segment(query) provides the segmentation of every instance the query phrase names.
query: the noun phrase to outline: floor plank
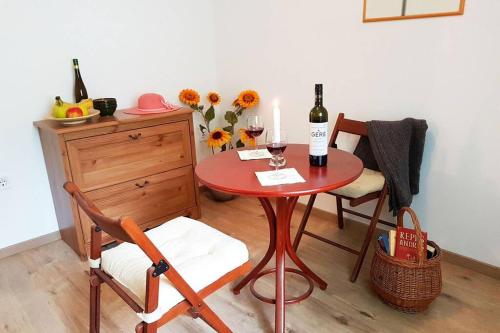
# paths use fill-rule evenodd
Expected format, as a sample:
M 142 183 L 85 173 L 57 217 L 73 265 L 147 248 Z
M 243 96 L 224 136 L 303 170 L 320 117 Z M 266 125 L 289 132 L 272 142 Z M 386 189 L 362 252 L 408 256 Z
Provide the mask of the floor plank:
M 350 283 L 349 279 L 355 256 L 304 235 L 298 251 L 300 257 L 330 285 L 325 292 L 316 287 L 311 297 L 300 303 L 287 307 L 287 332 L 422 332 L 443 331 L 456 333 L 463 332 L 500 333 L 500 281 L 456 265 L 443 262 L 443 293 L 426 312 L 414 315 L 400 313 L 383 304 L 369 288 L 369 267 L 372 251 L 368 256 L 357 283 Z M 88 332 L 88 281 L 87 264 L 81 261 L 62 240 L 0 260 L 0 332 Z M 224 203 L 216 203 L 203 197 L 202 221 L 245 242 L 255 263 L 264 255 L 268 242 L 268 227 L 264 213 L 257 200 L 249 198 L 240 198 Z M 274 306 L 257 301 L 245 287 L 237 297 L 231 293 L 229 285 L 209 297 L 207 301 L 235 332 L 273 332 Z M 101 332 L 132 332 L 139 319 L 109 288 L 103 287 Z M 344 230 L 339 230 L 334 222 L 312 214 L 308 229 L 340 242 L 353 246 L 360 246 L 365 227 L 357 224 L 346 224 Z M 200 320 L 195 320 L 186 316 L 181 316 L 159 330 L 159 332 L 212 332 L 210 328 Z M 287 295 L 299 294 L 306 286 L 300 277 L 288 276 Z M 274 290 L 273 279 L 271 275 L 258 281 L 255 287 L 264 294 L 271 296 Z M 294 215 L 292 225 L 292 237 L 302 215 L 299 208 Z

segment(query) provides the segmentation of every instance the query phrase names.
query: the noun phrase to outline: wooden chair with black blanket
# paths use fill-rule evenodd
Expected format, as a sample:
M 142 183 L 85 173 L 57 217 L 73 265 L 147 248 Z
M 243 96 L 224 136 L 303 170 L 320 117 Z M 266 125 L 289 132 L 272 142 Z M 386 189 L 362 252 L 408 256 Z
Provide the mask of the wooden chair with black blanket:
M 89 263 L 90 267 L 90 333 L 100 332 L 100 285 L 106 282 L 137 314 L 142 321 L 136 326 L 135 331 L 145 333 L 157 332 L 157 328 L 179 315 L 186 312 L 194 318 L 200 318 L 218 332 L 232 332 L 202 299 L 230 282 L 247 273 L 251 267 L 248 257 L 248 251 L 245 244 L 218 231 L 198 221 L 183 217 L 176 218 L 146 232 L 142 231 L 130 216 L 114 219 L 104 216 L 98 208 L 84 196 L 75 184 L 68 182 L 63 186 L 95 224 L 92 228 Z M 121 242 L 118 246 L 101 252 L 101 239 L 103 231 Z
M 365 167 L 363 172 L 359 178 L 352 183 L 331 192 L 326 193 L 336 197 L 338 227 L 342 230 L 344 226 L 343 211 L 370 220 L 370 223 L 360 250 L 356 250 L 323 237 L 306 230 L 305 228 L 316 198 L 316 194 L 311 195 L 301 222 L 298 229 L 293 245 L 296 251 L 303 234 L 307 235 L 340 248 L 358 256 L 350 278 L 350 282 L 355 282 L 358 276 L 369 245 L 375 231 L 377 223 L 382 223 L 395 228 L 395 224 L 385 221 L 379 219 L 388 191 L 388 186 L 382 173 Z M 343 132 L 366 137 L 368 136 L 368 130 L 367 123 L 345 118 L 343 113 L 340 113 L 336 122 L 329 144 L 332 148 L 337 148 L 336 141 L 339 133 Z M 372 200 L 377 201 L 372 217 L 349 209 L 343 208 L 342 199 L 348 200 L 351 207 L 357 206 Z

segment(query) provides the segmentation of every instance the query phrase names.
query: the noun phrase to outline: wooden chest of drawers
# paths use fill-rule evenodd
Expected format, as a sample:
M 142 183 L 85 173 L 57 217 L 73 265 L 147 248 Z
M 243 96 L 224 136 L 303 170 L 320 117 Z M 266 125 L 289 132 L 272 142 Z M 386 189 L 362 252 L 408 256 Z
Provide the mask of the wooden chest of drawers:
M 178 111 L 148 116 L 133 116 L 117 111 L 115 117 L 99 119 L 95 122 L 73 127 L 63 127 L 56 122 L 43 120 L 35 123 L 39 131 L 61 236 L 63 240 L 81 256 L 86 257 L 90 241 L 90 230 L 92 223 L 85 213 L 79 209 L 66 193 L 62 186 L 68 180 L 75 182 L 80 188 L 106 215 L 111 217 L 130 216 L 144 229 L 155 226 L 173 217 L 184 216 L 199 217 L 200 211 L 197 185 L 194 179 L 194 168 L 196 160 L 193 133 L 192 110 L 185 108 Z M 102 243 L 108 243 L 114 240 L 105 234 Z

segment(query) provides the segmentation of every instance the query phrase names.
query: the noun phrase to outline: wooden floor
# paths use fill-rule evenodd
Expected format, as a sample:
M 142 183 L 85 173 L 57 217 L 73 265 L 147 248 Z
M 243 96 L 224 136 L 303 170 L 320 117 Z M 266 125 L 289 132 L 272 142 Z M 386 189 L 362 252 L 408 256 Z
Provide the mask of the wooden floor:
M 443 293 L 425 313 L 414 315 L 400 313 L 384 305 L 370 289 L 368 279 L 369 266 L 372 253 L 368 254 L 366 263 L 357 282 L 353 284 L 348 281 L 354 262 L 355 256 L 305 236 L 298 251 L 301 258 L 330 285 L 325 292 L 316 287 L 311 297 L 300 303 L 287 307 L 287 332 L 439 332 L 448 333 L 471 332 L 500 332 L 500 281 L 461 267 L 445 263 L 442 268 L 444 280 Z M 33 250 L 0 260 L 0 332 L 88 332 L 88 294 L 87 263 L 81 261 L 61 240 Z M 226 203 L 216 203 L 203 198 L 203 221 L 226 233 L 242 240 L 248 245 L 253 262 L 259 261 L 267 248 L 268 240 L 268 228 L 262 208 L 255 199 L 240 198 Z M 251 296 L 246 286 L 239 296 L 232 295 L 228 286 L 206 299 L 210 305 L 235 332 L 273 332 L 274 309 L 272 305 L 262 303 Z M 139 319 L 106 285 L 103 289 L 101 332 L 132 332 Z M 314 214 L 310 221 L 310 229 L 347 244 L 361 244 L 362 227 L 356 224 L 347 224 L 344 230 L 339 231 L 334 223 Z M 159 332 L 213 332 L 201 321 L 182 316 L 162 328 Z M 264 294 L 273 296 L 273 284 L 272 277 L 257 281 L 256 287 Z M 289 294 L 301 292 L 306 286 L 300 279 L 290 276 L 287 289 Z M 293 222 L 294 229 L 299 221 L 302 211 L 296 210 Z

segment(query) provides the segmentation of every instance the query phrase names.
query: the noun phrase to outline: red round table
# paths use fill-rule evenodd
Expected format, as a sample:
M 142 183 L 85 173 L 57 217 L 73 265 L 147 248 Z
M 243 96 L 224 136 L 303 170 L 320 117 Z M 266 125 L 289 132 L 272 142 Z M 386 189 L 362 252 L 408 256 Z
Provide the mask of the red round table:
M 285 304 L 295 303 L 306 298 L 311 294 L 313 287 L 311 280 L 315 281 L 321 289 L 325 290 L 328 284 L 308 268 L 297 255 L 291 244 L 290 229 L 291 217 L 299 196 L 325 192 L 347 185 L 359 177 L 363 169 L 362 161 L 350 153 L 335 149 L 329 147 L 327 167 L 310 167 L 308 157 L 308 145 L 300 144 L 289 144 L 284 153 L 287 163 L 284 168 L 295 168 L 306 181 L 302 183 L 268 186 L 261 186 L 255 174 L 256 171 L 268 171 L 273 169 L 268 165 L 269 159 L 241 161 L 235 150 L 219 153 L 199 163 L 194 171 L 199 181 L 206 186 L 216 190 L 237 195 L 258 197 L 265 211 L 270 227 L 270 244 L 264 257 L 256 266 L 232 291 L 238 295 L 240 291 L 249 281 L 252 294 L 262 301 L 275 304 L 275 332 L 283 333 L 285 328 Z M 301 296 L 285 300 L 285 271 L 301 275 L 307 279 L 310 285 L 309 290 Z M 270 299 L 260 295 L 254 290 L 253 285 L 256 279 L 272 272 L 276 272 L 276 299 Z M 262 270 L 269 261 L 276 252 L 276 268 Z M 286 253 L 299 269 L 285 268 L 285 257 Z M 276 211 L 269 200 L 272 196 L 276 198 Z

